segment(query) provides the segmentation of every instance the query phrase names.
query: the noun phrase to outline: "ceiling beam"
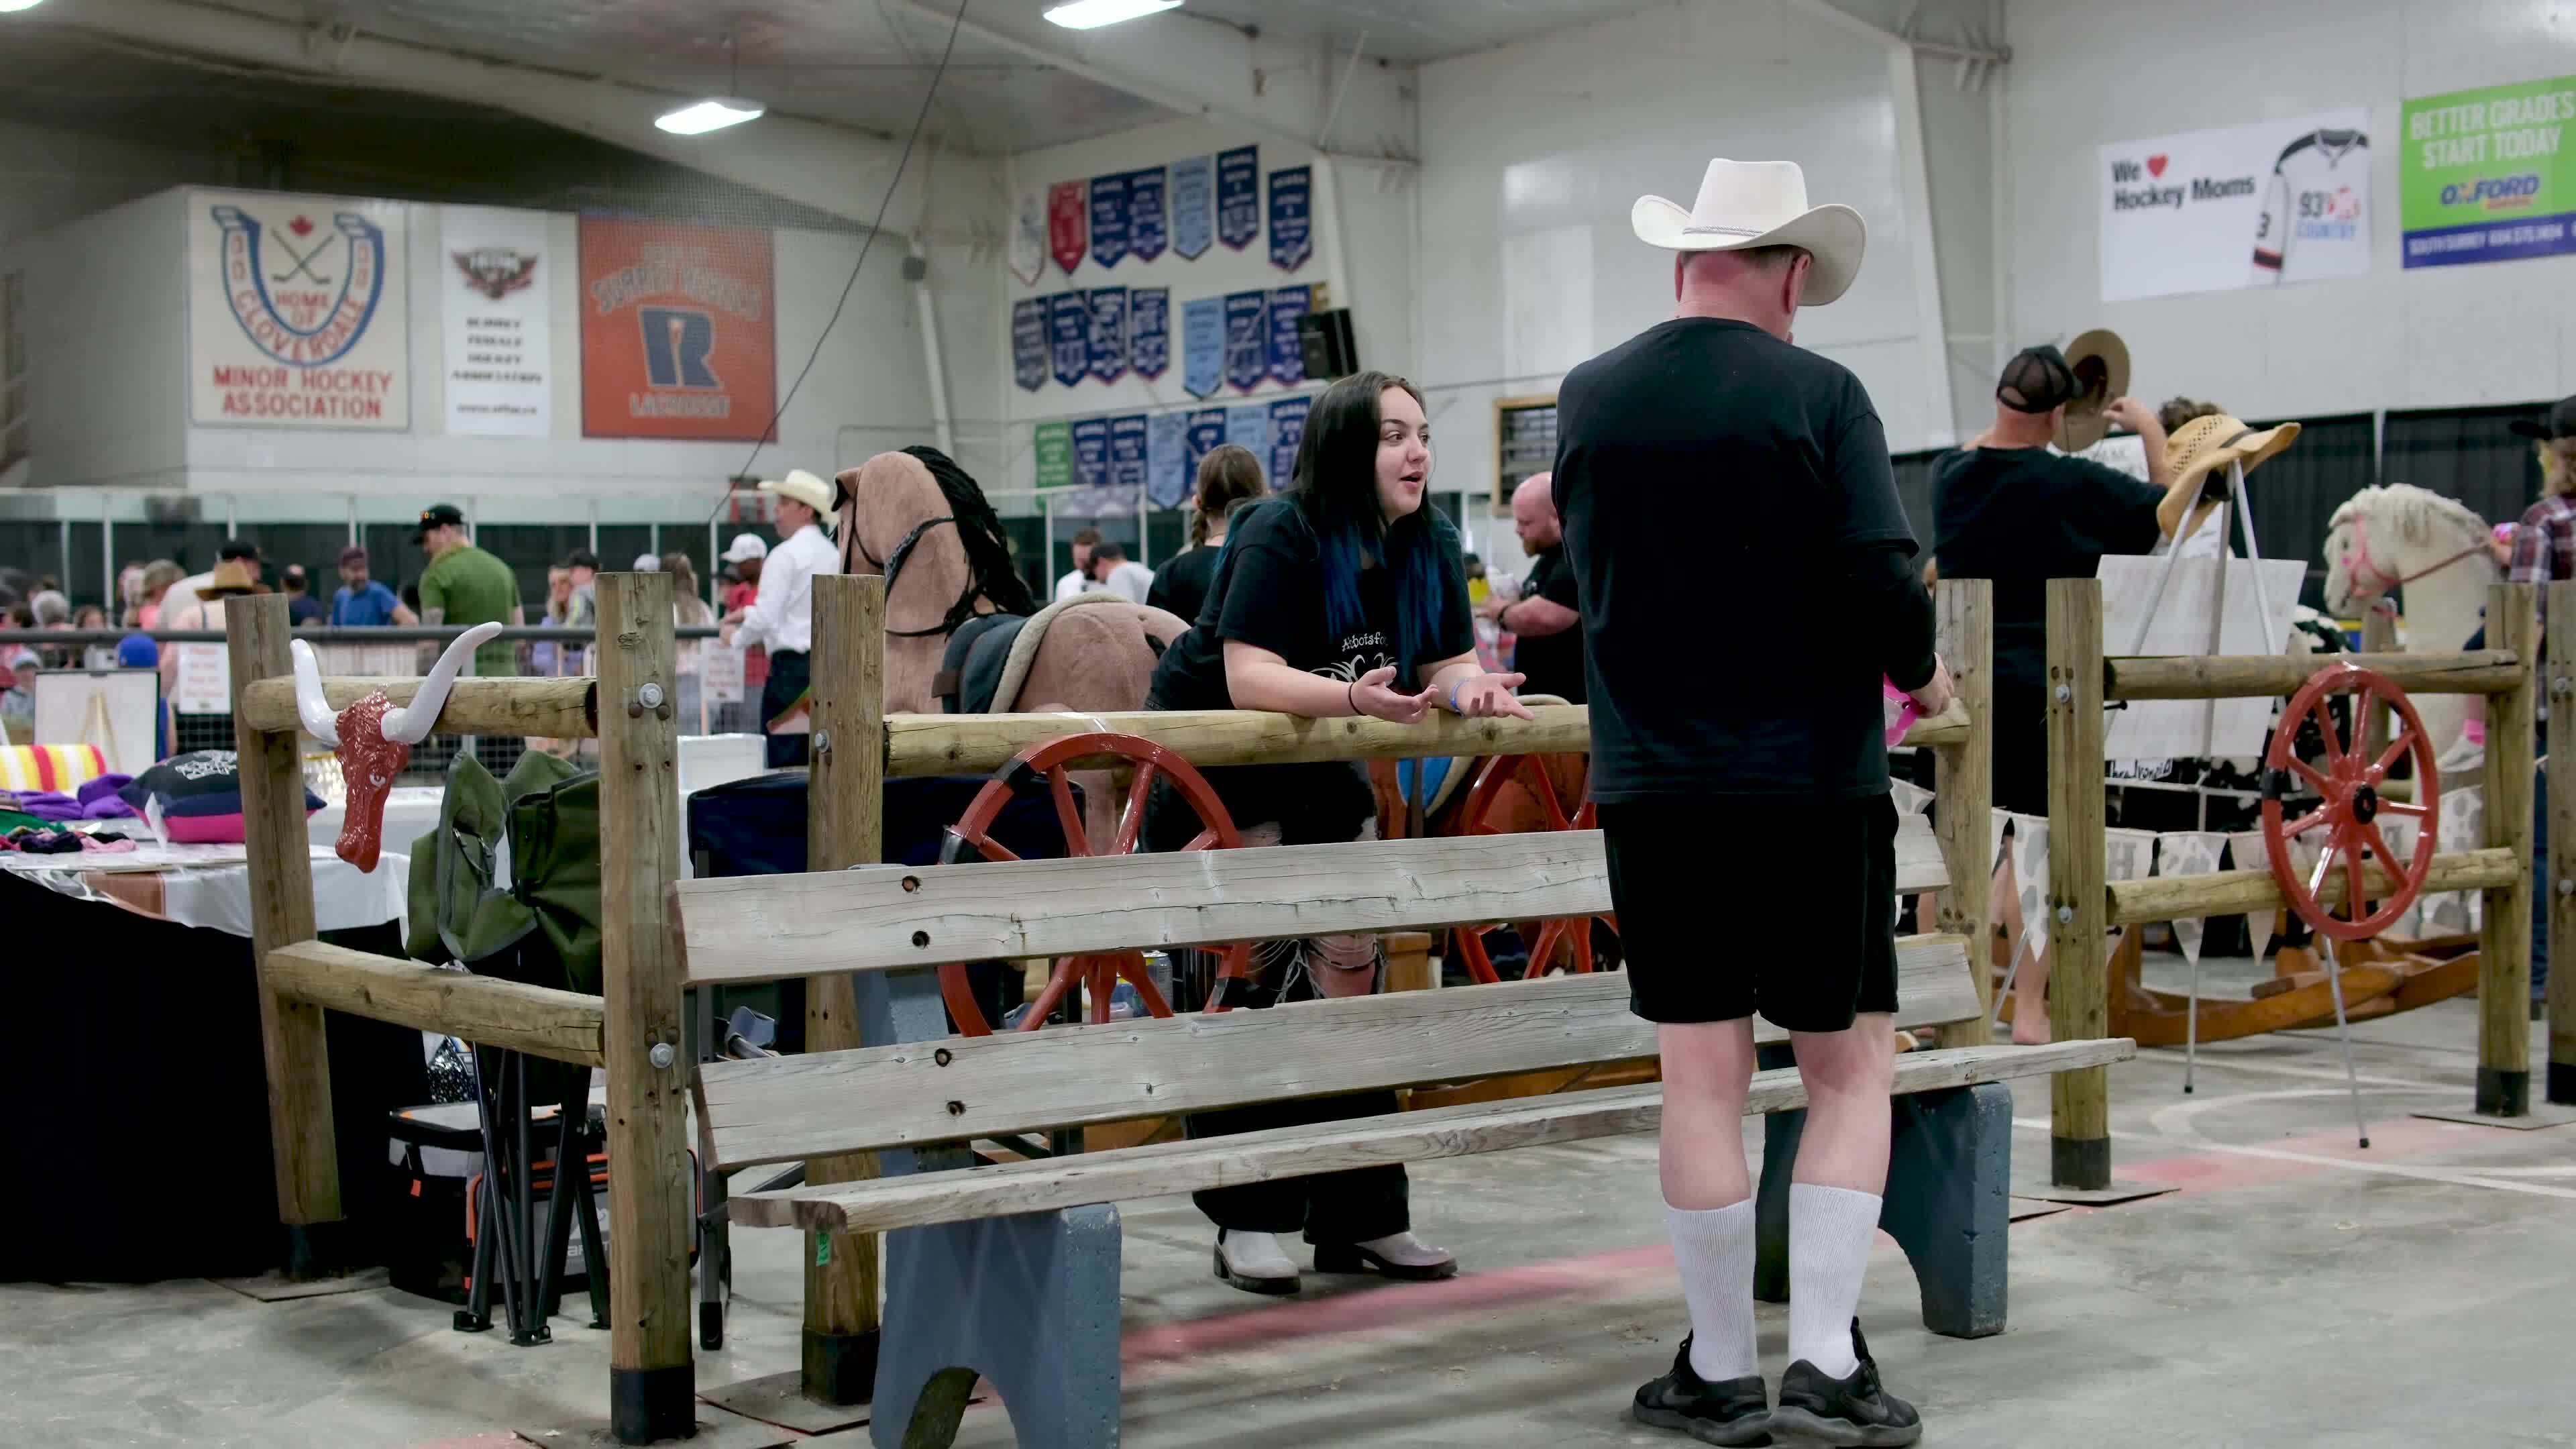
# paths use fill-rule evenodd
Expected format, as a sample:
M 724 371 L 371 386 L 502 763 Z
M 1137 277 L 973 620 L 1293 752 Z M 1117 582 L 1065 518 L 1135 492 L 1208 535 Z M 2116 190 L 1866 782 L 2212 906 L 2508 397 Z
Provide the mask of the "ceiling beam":
M 1843 8 L 1833 0 L 1787 0 L 1794 8 L 1891 47 L 1908 47 L 1918 56 L 1993 64 L 2008 62 L 2011 58 L 2010 47 L 1983 45 L 1972 36 L 1965 44 L 1928 39 L 1914 33 L 1914 26 L 1920 21 L 1919 10 L 1910 10 L 1900 28 L 1892 30 Z

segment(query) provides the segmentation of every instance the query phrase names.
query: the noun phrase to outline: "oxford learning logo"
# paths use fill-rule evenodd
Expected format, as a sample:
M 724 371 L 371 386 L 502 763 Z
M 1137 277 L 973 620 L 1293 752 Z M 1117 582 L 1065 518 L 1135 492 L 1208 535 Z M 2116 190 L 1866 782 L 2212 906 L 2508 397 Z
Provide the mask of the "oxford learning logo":
M 298 367 L 317 367 L 340 360 L 363 338 L 384 291 L 386 244 L 381 228 L 354 212 L 333 212 L 326 226 L 299 209 L 274 229 L 240 205 L 213 205 L 211 214 L 221 231 L 220 260 L 229 308 L 247 336 L 270 358 Z
M 501 247 L 482 247 L 450 254 L 472 290 L 496 302 L 530 285 L 540 257 Z
M 2176 174 L 2168 185 L 2165 177 L 2172 164 L 2168 153 L 2157 153 L 2138 160 L 2114 160 L 2111 165 L 2113 211 L 2120 212 L 2171 208 L 2179 210 L 2189 202 L 2254 196 L 2259 188 L 2255 176 L 2220 178 L 2203 176 L 2186 179 Z

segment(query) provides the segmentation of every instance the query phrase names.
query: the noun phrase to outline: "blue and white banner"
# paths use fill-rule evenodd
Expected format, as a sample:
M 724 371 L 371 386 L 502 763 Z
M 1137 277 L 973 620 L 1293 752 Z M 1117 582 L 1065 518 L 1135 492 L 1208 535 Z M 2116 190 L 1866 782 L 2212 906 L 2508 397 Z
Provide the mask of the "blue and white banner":
M 1242 250 L 1260 234 L 1261 220 L 1257 147 L 1243 147 L 1216 155 L 1216 221 L 1218 239 L 1231 249 Z
M 1147 416 L 1138 414 L 1111 418 L 1108 422 L 1109 485 L 1121 489 L 1134 488 L 1142 490 L 1147 481 L 1149 432 Z
M 1270 257 L 1279 269 L 1295 271 L 1312 255 L 1311 167 L 1301 166 L 1274 171 L 1269 178 L 1269 201 Z
M 1270 425 L 1268 408 L 1264 404 L 1252 403 L 1227 408 L 1224 442 L 1246 448 L 1267 465 L 1269 457 Z M 1274 475 L 1269 481 L 1273 492 L 1284 488 L 1289 479 Z
M 1297 455 L 1313 399 L 1310 394 L 1275 400 L 1268 407 L 1269 441 L 1269 470 L 1274 489 L 1293 478 Z
M 1148 423 L 1146 494 L 1150 502 L 1161 508 L 1177 508 L 1189 497 L 1196 469 L 1190 465 L 1186 440 L 1186 415 L 1176 412 L 1151 414 Z
M 1091 327 L 1091 311 L 1087 294 L 1079 289 L 1056 294 L 1047 299 L 1053 376 L 1060 385 L 1073 386 L 1083 378 L 1090 365 L 1089 339 Z
M 1109 480 L 1110 421 L 1096 417 L 1074 421 L 1071 426 L 1074 456 L 1074 483 L 1077 488 L 1095 488 L 1105 486 Z
M 1240 390 L 1252 391 L 1267 375 L 1267 291 L 1258 290 L 1225 296 L 1225 381 Z
M 1268 370 L 1273 381 L 1292 385 L 1303 382 L 1305 377 L 1298 322 L 1309 310 L 1310 290 L 1307 285 L 1276 288 L 1271 292 L 1269 307 Z
M 1128 306 L 1128 326 L 1131 366 L 1140 377 L 1158 380 L 1167 369 L 1170 349 L 1169 316 L 1169 291 L 1168 287 L 1140 288 L 1130 291 Z
M 1186 414 L 1186 470 L 1193 481 L 1206 455 L 1227 441 L 1227 415 L 1224 407 L 1199 409 Z
M 1204 398 L 1215 394 L 1222 385 L 1225 357 L 1224 298 L 1214 296 L 1189 300 L 1183 304 L 1184 387 L 1192 396 Z
M 1128 362 L 1126 318 L 1127 289 L 1123 287 L 1101 287 L 1088 290 L 1089 323 L 1087 346 L 1089 372 L 1095 378 L 1105 383 L 1124 375 Z
M 1183 259 L 1194 260 L 1210 249 L 1214 225 L 1214 158 L 1206 154 L 1174 162 L 1169 168 L 1170 229 L 1172 249 Z
M 1012 334 L 1015 381 L 1022 390 L 1036 391 L 1043 385 L 1049 369 L 1047 300 L 1042 297 L 1016 300 L 1013 305 Z
M 1156 167 L 1129 173 L 1128 178 L 1128 251 L 1140 261 L 1149 262 L 1159 257 L 1165 249 L 1168 236 L 1166 212 L 1166 173 L 1163 167 Z
M 1112 267 L 1128 253 L 1130 230 L 1129 213 L 1130 177 L 1124 173 L 1092 178 L 1089 190 L 1090 255 L 1103 268 Z

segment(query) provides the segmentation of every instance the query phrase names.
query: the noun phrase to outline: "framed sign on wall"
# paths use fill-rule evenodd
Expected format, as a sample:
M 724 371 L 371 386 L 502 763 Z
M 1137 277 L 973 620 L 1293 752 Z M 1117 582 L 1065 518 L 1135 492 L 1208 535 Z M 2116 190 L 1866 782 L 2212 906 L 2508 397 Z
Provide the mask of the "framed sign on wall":
M 1557 397 L 1555 393 L 1500 398 L 1495 401 L 1497 470 L 1491 509 L 1492 517 L 1510 517 L 1512 492 L 1524 479 L 1552 468 L 1557 443 Z

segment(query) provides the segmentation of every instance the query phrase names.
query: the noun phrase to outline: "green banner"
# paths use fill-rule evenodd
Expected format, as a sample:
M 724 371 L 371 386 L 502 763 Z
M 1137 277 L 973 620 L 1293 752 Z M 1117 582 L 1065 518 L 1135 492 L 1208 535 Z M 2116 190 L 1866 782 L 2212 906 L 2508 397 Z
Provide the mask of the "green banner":
M 1068 488 L 1074 485 L 1074 455 L 1070 422 L 1053 422 L 1039 425 L 1034 433 L 1035 487 L 1040 490 Z
M 2576 120 L 2576 76 L 2408 100 L 2403 104 L 2399 172 L 2405 267 L 2432 266 L 2508 260 L 2576 251 L 2576 153 L 2567 146 Z

